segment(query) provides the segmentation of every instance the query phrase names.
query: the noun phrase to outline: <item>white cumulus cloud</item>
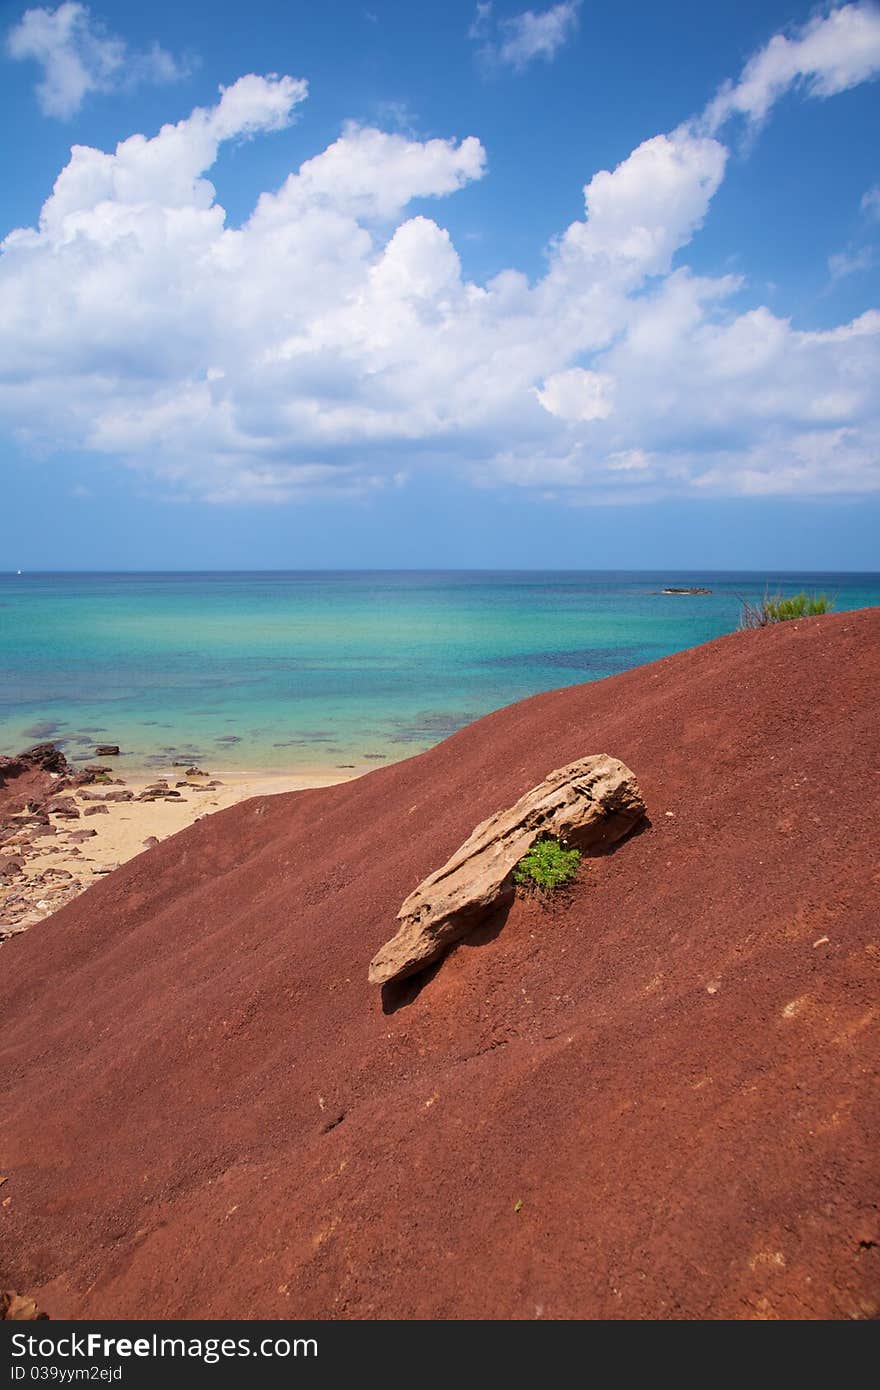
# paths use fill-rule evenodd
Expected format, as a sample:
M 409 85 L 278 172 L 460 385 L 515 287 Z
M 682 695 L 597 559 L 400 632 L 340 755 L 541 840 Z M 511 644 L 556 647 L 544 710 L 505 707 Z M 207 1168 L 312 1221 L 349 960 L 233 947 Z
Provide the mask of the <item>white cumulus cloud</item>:
M 850 3 L 833 9 L 825 15 L 817 15 L 791 36 L 778 34 L 747 62 L 738 81 L 725 84 L 707 108 L 704 117 L 707 129 L 714 135 L 732 115 L 742 115 L 751 122 L 763 121 L 777 100 L 793 87 L 801 87 L 809 96 L 830 97 L 876 76 L 880 70 L 880 10 L 872 3 Z
M 573 35 L 577 27 L 581 0 L 564 0 L 543 10 L 535 11 L 530 9 L 495 21 L 491 0 L 478 4 L 468 36 L 480 43 L 480 56 L 490 64 L 506 66 L 521 74 L 538 58 L 550 63 Z
M 186 74 L 186 66 L 155 42 L 145 51 L 131 51 L 122 39 L 108 32 L 85 5 L 75 0 L 67 0 L 54 9 L 39 7 L 28 9 L 7 36 L 7 51 L 13 59 L 35 61 L 43 71 L 35 91 L 44 114 L 65 119 L 76 113 L 89 93 L 110 91 L 144 82 L 164 83 L 176 80 Z
M 738 276 L 694 275 L 682 259 L 724 177 L 727 149 L 696 122 L 645 140 L 614 168 L 595 172 L 584 188 L 583 213 L 552 241 L 544 273 L 533 281 L 513 267 L 480 284 L 468 278 L 449 232 L 423 202 L 448 197 L 486 173 L 486 155 L 478 138 L 424 140 L 354 124 L 258 200 L 243 224 L 231 226 L 209 176 L 223 142 L 282 130 L 295 116 L 308 90 L 302 79 L 248 75 L 221 93 L 216 104 L 152 135 L 134 134 L 110 152 L 75 145 L 34 225 L 9 232 L 0 254 L 0 420 L 26 451 L 81 450 L 139 469 L 164 489 L 229 505 L 333 489 L 348 493 L 402 484 L 421 468 L 448 469 L 480 484 L 534 489 L 580 502 L 668 495 L 866 492 L 880 488 L 880 312 L 872 309 L 821 333 L 805 331 L 752 297 Z
M 613 410 L 612 395 L 615 381 L 611 377 L 581 368 L 571 368 L 551 376 L 536 393 L 541 405 L 552 415 L 564 420 L 575 421 L 589 421 L 607 418 Z

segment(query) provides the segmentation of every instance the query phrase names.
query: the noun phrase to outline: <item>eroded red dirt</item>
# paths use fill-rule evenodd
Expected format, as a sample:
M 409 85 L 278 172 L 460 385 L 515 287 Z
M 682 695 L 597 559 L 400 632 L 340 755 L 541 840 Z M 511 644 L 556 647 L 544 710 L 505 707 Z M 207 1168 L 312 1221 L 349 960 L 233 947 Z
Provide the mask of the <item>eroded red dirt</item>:
M 0 1285 L 29 1293 L 53 1316 L 458 1317 L 872 1317 L 880 1313 L 878 1197 L 877 984 L 880 965 L 877 782 L 880 609 L 733 636 L 606 681 L 537 697 L 481 720 L 424 755 L 329 789 L 255 800 L 208 818 L 138 858 L 0 951 L 0 1175 Z M 566 761 L 605 750 L 634 768 L 650 809 L 651 827 L 590 867 L 565 912 L 517 902 L 501 930 L 460 946 L 428 981 L 386 1014 L 366 971 L 404 896 L 485 818 Z

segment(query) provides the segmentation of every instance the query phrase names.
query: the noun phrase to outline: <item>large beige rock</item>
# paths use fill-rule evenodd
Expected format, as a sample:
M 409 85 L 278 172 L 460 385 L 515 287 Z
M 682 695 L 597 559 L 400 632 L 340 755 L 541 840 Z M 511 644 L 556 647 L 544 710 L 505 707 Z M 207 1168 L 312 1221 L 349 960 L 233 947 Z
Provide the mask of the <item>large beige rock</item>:
M 399 930 L 379 951 L 370 964 L 369 980 L 380 985 L 412 974 L 436 960 L 454 942 L 467 934 L 514 892 L 513 869 L 539 837 L 548 834 L 582 850 L 594 850 L 618 841 L 640 820 L 646 810 L 634 774 L 620 760 L 602 754 L 583 758 L 551 773 L 507 810 L 500 811 L 481 823 L 444 866 L 427 877 L 404 902 L 398 914 Z

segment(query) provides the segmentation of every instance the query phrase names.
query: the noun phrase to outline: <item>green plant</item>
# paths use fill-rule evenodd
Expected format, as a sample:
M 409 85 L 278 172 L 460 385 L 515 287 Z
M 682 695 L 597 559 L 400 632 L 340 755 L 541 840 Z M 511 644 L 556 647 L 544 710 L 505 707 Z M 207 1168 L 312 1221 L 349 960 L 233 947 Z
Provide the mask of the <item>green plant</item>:
M 514 874 L 515 882 L 521 886 L 546 893 L 550 893 L 572 881 L 577 873 L 581 857 L 580 852 L 574 848 L 565 848 L 556 839 L 544 838 L 536 842 L 516 867 Z
M 763 599 L 756 604 L 743 599 L 740 620 L 740 629 L 758 628 L 785 621 L 823 614 L 832 611 L 834 604 L 833 600 L 825 594 L 810 594 L 802 591 L 796 595 L 788 597 L 778 594 L 772 597 L 766 591 Z

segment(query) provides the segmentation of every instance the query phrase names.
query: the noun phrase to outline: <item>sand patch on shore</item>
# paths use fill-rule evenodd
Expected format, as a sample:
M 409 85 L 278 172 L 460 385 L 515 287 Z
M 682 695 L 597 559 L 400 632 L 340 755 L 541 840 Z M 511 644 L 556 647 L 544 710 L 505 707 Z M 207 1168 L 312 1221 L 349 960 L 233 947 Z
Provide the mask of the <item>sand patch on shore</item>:
M 25 860 L 21 874 L 10 883 L 0 883 L 0 937 L 12 935 L 52 914 L 110 871 L 203 817 L 254 797 L 327 786 L 350 779 L 358 774 L 321 769 L 295 774 L 242 771 L 186 776 L 184 768 L 170 767 L 140 771 L 115 779 L 112 785 L 98 783 L 64 791 L 63 796 L 73 798 L 80 816 L 73 818 L 49 814 L 56 832 L 18 849 Z M 129 790 L 135 798 L 164 780 L 175 796 L 159 796 L 154 800 L 108 801 L 106 795 Z M 10 840 L 7 849 L 17 850 Z

